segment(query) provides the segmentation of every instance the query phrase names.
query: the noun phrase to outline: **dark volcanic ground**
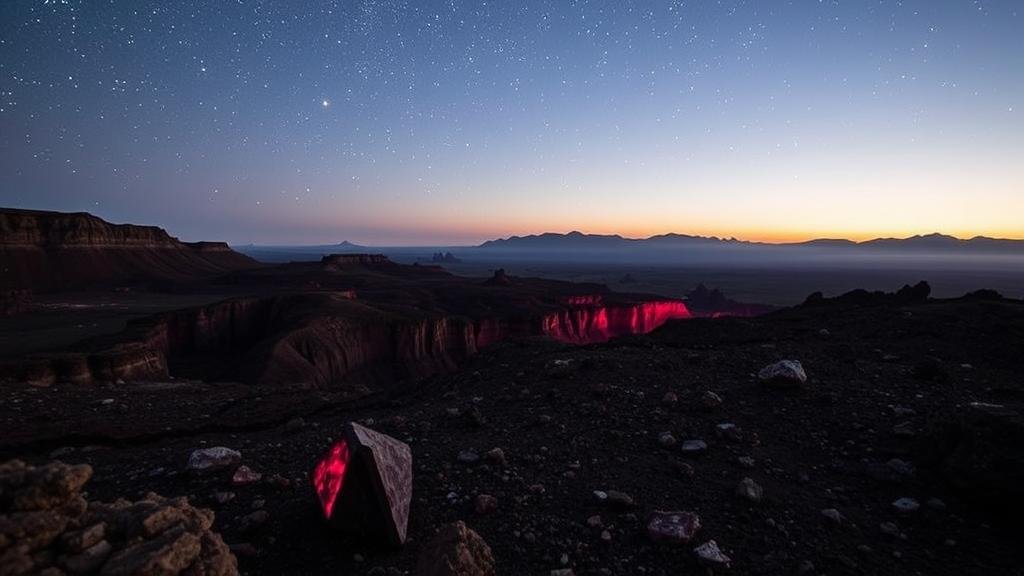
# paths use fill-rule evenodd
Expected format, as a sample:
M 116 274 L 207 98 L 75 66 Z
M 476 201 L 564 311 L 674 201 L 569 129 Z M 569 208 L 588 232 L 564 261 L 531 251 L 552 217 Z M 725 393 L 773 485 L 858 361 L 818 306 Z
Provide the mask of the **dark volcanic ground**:
M 462 518 L 491 545 L 501 574 L 543 574 L 569 566 L 578 574 L 701 574 L 690 548 L 712 538 L 733 558 L 732 574 L 1024 574 L 1019 526 L 998 526 L 981 506 L 951 488 L 924 456 L 931 425 L 975 401 L 1018 404 L 1024 396 L 1024 302 L 979 300 L 861 306 L 835 304 L 781 311 L 761 318 L 677 321 L 650 335 L 577 348 L 540 339 L 509 342 L 487 349 L 456 374 L 398 386 L 356 404 L 335 401 L 333 393 L 188 382 L 37 388 L 13 384 L 0 390 L 0 456 L 90 463 L 97 471 L 88 487 L 91 499 L 135 498 L 151 490 L 167 496 L 185 495 L 217 512 L 215 526 L 236 549 L 243 572 L 254 574 L 411 573 L 421 544 L 442 524 Z M 337 538 L 322 525 L 308 474 L 344 423 L 354 419 L 411 444 L 415 472 L 408 544 L 398 552 Z M 261 483 L 234 488 L 229 475 L 192 476 L 183 470 L 193 448 L 222 445 L 242 451 L 244 463 L 265 475 Z M 657 509 L 697 511 L 704 527 L 691 546 L 652 545 L 645 535 L 645 515 Z M 764 389 L 754 376 L 762 366 L 785 357 L 802 361 L 810 379 L 803 390 Z M 678 446 L 664 448 L 657 439 L 666 430 L 679 439 L 705 439 L 710 447 L 700 458 L 684 458 Z M 497 447 L 503 451 L 508 465 L 459 463 L 460 451 L 486 452 Z M 619 490 L 631 495 L 636 505 L 616 510 L 594 498 L 594 490 Z M 764 500 L 754 503 L 735 496 L 736 486 L 746 476 L 764 487 Z M 472 507 L 478 493 L 497 497 L 497 510 L 481 516 Z M 916 465 L 916 473 L 899 478 L 886 463 L 895 457 Z M 891 505 L 900 496 L 918 499 L 921 510 L 901 515 Z M 733 423 L 743 431 L 741 440 L 722 438 L 714 433 L 720 423 Z M 707 389 L 721 395 L 723 405 L 708 410 L 700 400 Z M 839 525 L 821 515 L 833 507 L 845 518 Z M 229 502 L 217 503 L 218 492 L 234 493 Z M 269 513 L 261 524 L 251 514 L 257 509 Z M 895 523 L 895 535 L 882 530 L 882 523 Z M 670 391 L 679 401 L 664 401 Z

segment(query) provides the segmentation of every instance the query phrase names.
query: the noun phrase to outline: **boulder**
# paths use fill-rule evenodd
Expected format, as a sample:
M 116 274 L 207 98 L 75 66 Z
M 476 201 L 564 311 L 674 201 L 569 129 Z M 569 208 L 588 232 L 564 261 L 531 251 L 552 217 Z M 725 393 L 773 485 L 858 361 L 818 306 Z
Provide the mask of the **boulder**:
M 802 364 L 796 360 L 783 360 L 766 366 L 759 371 L 758 376 L 759 380 L 763 383 L 770 386 L 782 388 L 793 388 L 802 386 L 806 383 L 807 377 Z
M 494 560 L 490 547 L 478 534 L 466 526 L 464 522 L 459 521 L 442 527 L 435 537 L 423 547 L 418 558 L 415 574 L 422 576 L 492 576 L 496 573 Z

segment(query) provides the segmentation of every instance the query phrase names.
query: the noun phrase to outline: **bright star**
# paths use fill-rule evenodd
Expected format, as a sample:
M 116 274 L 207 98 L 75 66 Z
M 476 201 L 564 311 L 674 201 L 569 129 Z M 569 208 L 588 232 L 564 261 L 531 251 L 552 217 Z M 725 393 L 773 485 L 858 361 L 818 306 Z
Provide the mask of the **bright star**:
M 325 108 L 330 106 L 330 101 L 326 99 L 323 99 L 321 103 L 322 107 L 324 107 Z

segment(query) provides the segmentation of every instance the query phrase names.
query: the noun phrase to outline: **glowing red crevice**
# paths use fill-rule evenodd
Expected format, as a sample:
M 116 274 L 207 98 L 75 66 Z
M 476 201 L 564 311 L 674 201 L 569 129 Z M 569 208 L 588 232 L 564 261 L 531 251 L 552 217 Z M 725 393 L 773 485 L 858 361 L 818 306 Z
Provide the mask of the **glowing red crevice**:
M 341 491 L 350 455 L 349 448 L 345 440 L 341 440 L 334 444 L 328 453 L 317 465 L 314 471 L 313 482 L 318 495 L 325 518 L 330 518 L 338 496 Z
M 667 321 L 674 319 L 687 319 L 693 316 L 682 301 L 654 301 L 622 306 L 606 306 L 598 305 L 577 307 L 549 315 L 544 318 L 542 328 L 544 333 L 560 341 L 579 344 L 603 342 L 615 337 L 632 334 L 645 334 L 659 327 Z M 580 298 L 575 302 L 588 303 L 588 299 Z

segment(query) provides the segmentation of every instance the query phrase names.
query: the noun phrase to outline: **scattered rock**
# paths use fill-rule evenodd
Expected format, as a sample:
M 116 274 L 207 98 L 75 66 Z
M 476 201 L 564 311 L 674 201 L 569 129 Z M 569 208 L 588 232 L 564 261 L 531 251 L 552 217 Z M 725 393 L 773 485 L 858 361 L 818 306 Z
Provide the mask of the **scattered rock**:
M 695 513 L 684 511 L 654 511 L 649 518 L 647 525 L 647 532 L 650 539 L 655 542 L 679 545 L 689 543 L 701 527 L 700 519 Z
M 666 432 L 659 433 L 658 440 L 658 444 L 666 448 L 670 448 L 674 446 L 677 442 L 675 436 L 670 432 Z
M 800 387 L 806 383 L 807 376 L 801 363 L 796 360 L 783 360 L 767 366 L 766 366 L 759 371 L 758 376 L 759 380 L 766 385 L 783 388 L 787 388 Z
M 232 484 L 236 486 L 243 486 L 259 482 L 262 478 L 262 474 L 255 471 L 245 465 L 242 465 L 237 468 L 232 477 Z
M 495 576 L 495 563 L 490 547 L 477 533 L 467 527 L 462 520 L 442 527 L 435 537 L 422 548 L 418 558 L 415 574 L 422 576 Z
M 700 563 L 710 567 L 721 567 L 728 568 L 731 563 L 731 558 L 723 553 L 719 548 L 715 540 L 710 540 L 693 549 Z
M 235 498 L 236 494 L 234 492 L 226 491 L 218 491 L 213 494 L 213 500 L 219 504 L 223 505 L 231 501 Z
M 741 430 L 733 423 L 721 423 L 716 426 L 716 436 L 737 443 L 743 441 L 743 435 Z
M 488 494 L 478 494 L 474 500 L 474 509 L 476 513 L 481 515 L 488 514 L 498 509 L 498 501 L 496 497 Z
M 486 461 L 490 464 L 503 467 L 507 466 L 507 462 L 505 454 L 501 448 L 496 447 L 486 452 L 485 457 Z
M 620 508 L 628 508 L 634 506 L 634 499 L 627 493 L 615 490 L 609 490 L 606 494 L 606 501 L 609 506 Z
M 912 498 L 902 497 L 892 503 L 893 508 L 898 512 L 903 513 L 909 513 L 917 511 L 920 507 L 920 505 L 918 501 Z
M 673 391 L 669 391 L 664 394 L 662 399 L 662 403 L 669 405 L 675 405 L 678 401 L 678 397 Z
M 221 446 L 194 450 L 190 455 L 187 468 L 191 471 L 200 472 L 207 472 L 236 466 L 241 462 L 242 456 L 240 452 Z
M 737 487 L 736 491 L 736 495 L 749 501 L 756 503 L 761 501 L 763 497 L 763 488 L 752 479 L 750 478 L 743 478 Z
M 723 401 L 719 395 L 712 391 L 705 391 L 701 397 L 701 405 L 707 409 L 714 409 L 719 407 L 722 405 Z
M 892 522 L 882 522 L 879 526 L 880 531 L 884 534 L 895 537 L 897 537 L 900 535 L 900 531 L 898 525 Z
M 74 574 L 97 573 L 110 576 L 139 574 L 229 576 L 237 575 L 237 562 L 219 535 L 210 531 L 214 518 L 212 511 L 193 508 L 185 498 L 168 499 L 151 493 L 136 503 L 121 499 L 113 503 L 86 502 L 80 491 L 93 472 L 87 465 L 71 466 L 57 462 L 35 467 L 16 460 L 0 465 L 0 560 L 0 574 Z
M 912 422 L 904 422 L 893 426 L 893 434 L 902 438 L 911 438 L 917 435 L 917 431 Z
M 915 467 L 910 463 L 901 459 L 893 458 L 886 463 L 886 466 L 896 479 L 902 479 L 912 477 L 915 472 Z
M 694 467 L 690 464 L 686 462 L 678 461 L 673 461 L 673 467 L 680 476 L 686 478 L 691 478 L 695 475 L 695 471 Z
M 255 530 L 267 522 L 269 518 L 269 513 L 265 510 L 260 509 L 242 517 L 239 522 L 240 530 L 244 532 Z
M 845 520 L 843 516 L 838 510 L 833 508 L 821 510 L 821 513 L 826 519 L 835 524 L 842 524 Z
M 694 456 L 698 456 L 706 452 L 708 446 L 705 441 L 695 439 L 693 440 L 686 440 L 681 445 L 681 450 L 684 455 L 693 457 Z

